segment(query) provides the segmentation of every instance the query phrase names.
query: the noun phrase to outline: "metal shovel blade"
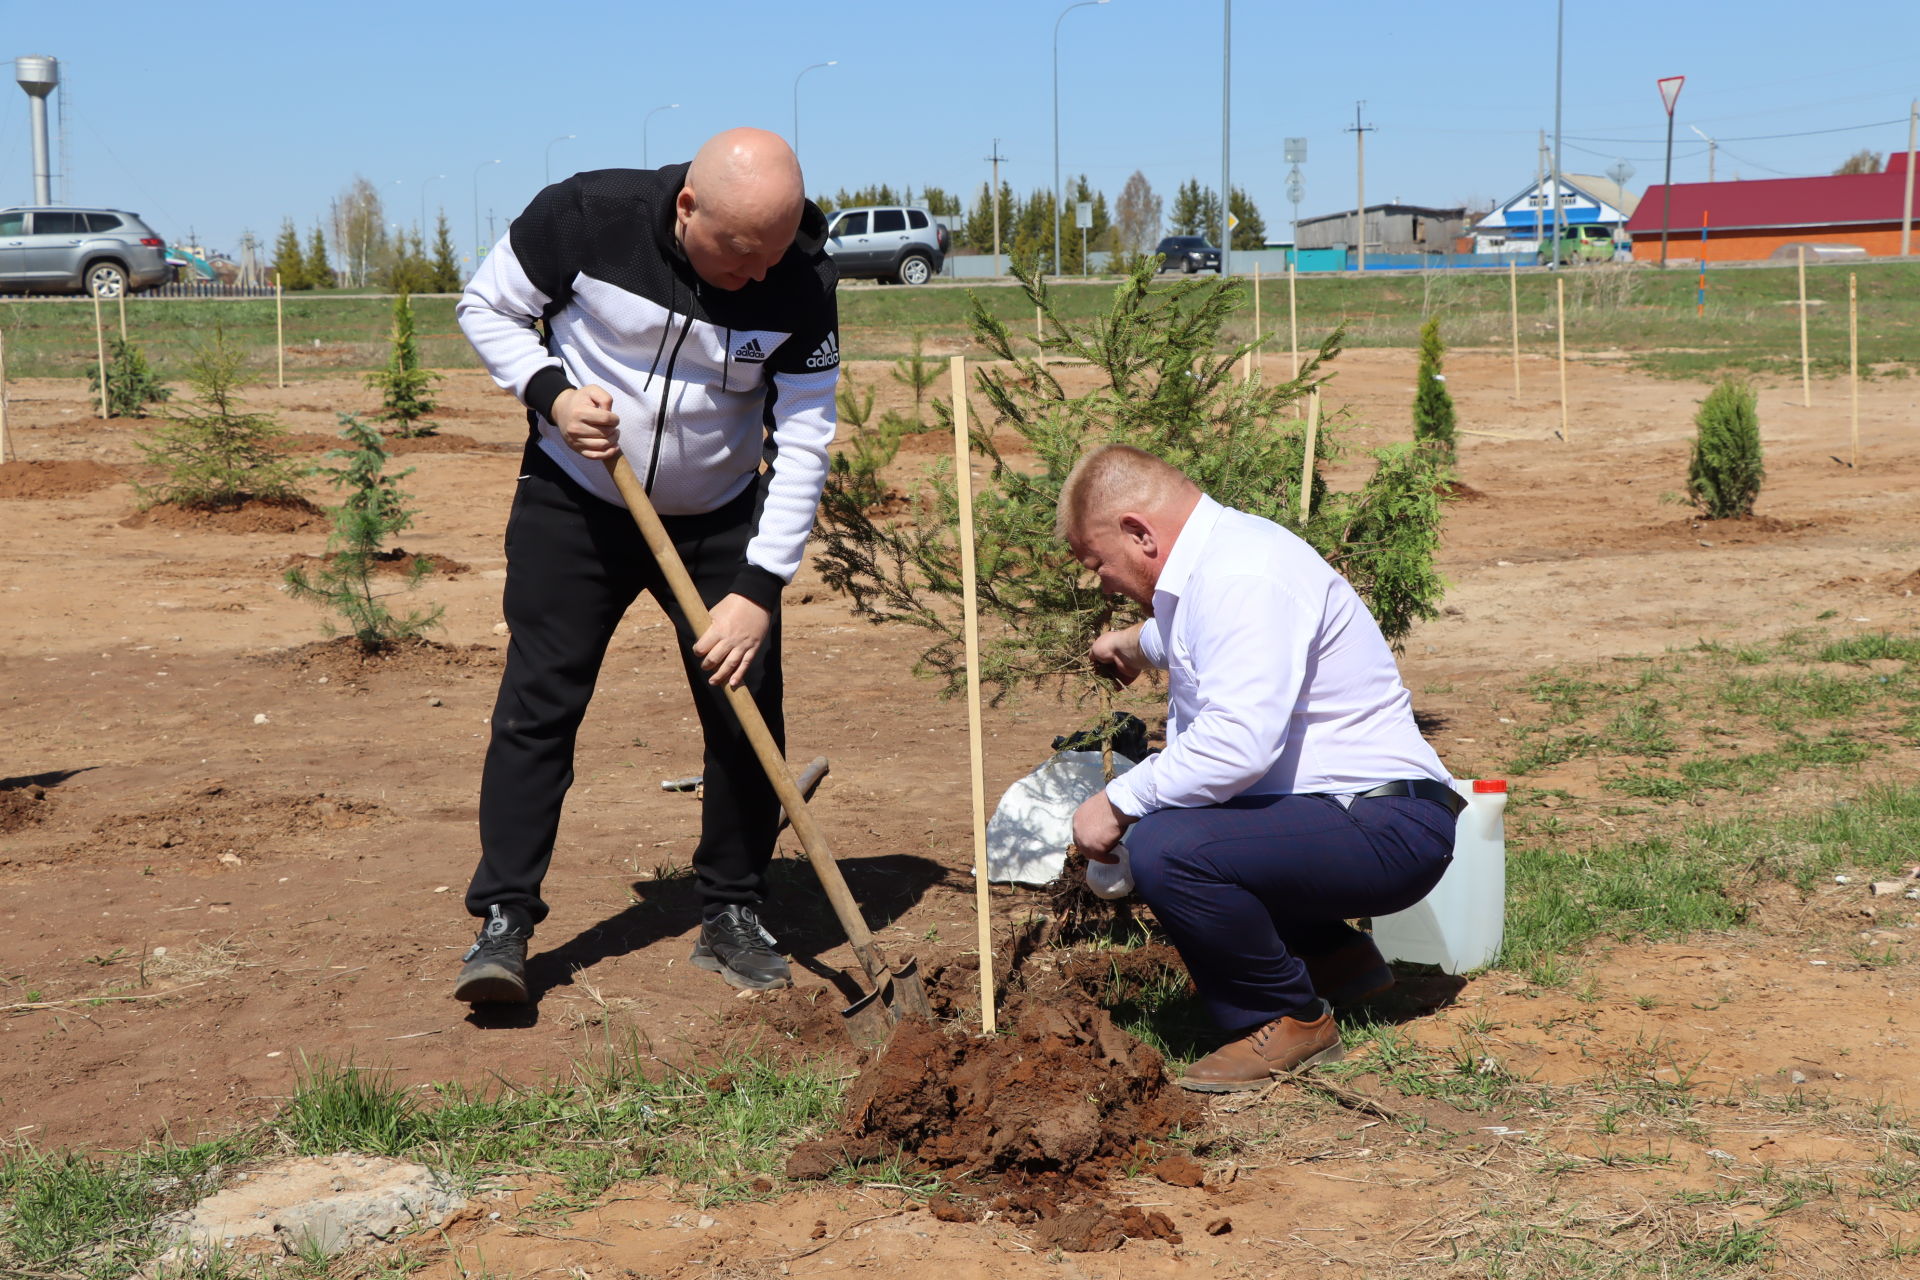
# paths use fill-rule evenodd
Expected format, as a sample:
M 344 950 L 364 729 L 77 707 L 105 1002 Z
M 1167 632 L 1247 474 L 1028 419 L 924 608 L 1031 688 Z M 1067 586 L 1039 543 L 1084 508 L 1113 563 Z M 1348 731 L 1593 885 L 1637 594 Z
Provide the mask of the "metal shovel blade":
M 917 958 L 909 957 L 897 968 L 885 974 L 875 988 L 842 1011 L 843 1024 L 850 1038 L 862 1048 L 877 1049 L 886 1043 L 894 1025 L 904 1017 L 917 1017 L 932 1023 L 933 1015 L 929 999 L 917 965 Z

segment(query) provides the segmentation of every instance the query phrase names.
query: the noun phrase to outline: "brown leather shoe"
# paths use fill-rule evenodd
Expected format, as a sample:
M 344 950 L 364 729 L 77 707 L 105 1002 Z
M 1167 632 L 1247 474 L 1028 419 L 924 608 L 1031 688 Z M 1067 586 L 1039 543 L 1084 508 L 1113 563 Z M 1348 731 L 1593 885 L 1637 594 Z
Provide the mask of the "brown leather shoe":
M 1333 951 L 1314 956 L 1301 956 L 1316 994 L 1337 1007 L 1356 1005 L 1383 993 L 1394 985 L 1396 977 L 1370 936 L 1364 935 Z
M 1264 1086 L 1275 1076 L 1297 1072 L 1345 1056 L 1340 1036 L 1329 1006 L 1322 1002 L 1319 1017 L 1305 1021 L 1291 1017 L 1277 1018 L 1193 1063 L 1176 1082 L 1184 1089 L 1205 1092 L 1227 1092 L 1248 1090 Z

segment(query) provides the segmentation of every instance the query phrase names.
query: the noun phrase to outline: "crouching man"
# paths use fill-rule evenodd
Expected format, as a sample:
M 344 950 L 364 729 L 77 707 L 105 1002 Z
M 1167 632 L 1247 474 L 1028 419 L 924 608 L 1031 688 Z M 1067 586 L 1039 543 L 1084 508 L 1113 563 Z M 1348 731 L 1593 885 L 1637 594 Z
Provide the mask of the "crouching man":
M 1092 659 L 1124 685 L 1150 666 L 1169 673 L 1167 746 L 1087 800 L 1074 814 L 1073 837 L 1087 857 L 1105 861 L 1124 839 L 1136 886 L 1180 953 L 1201 998 L 1229 1041 L 1189 1067 L 1181 1086 L 1210 1093 L 1250 1089 L 1343 1054 L 1331 1008 L 1384 991 L 1393 976 L 1370 939 L 1345 921 L 1403 910 L 1428 894 L 1451 862 L 1457 799 L 1443 765 L 1417 731 L 1408 694 L 1378 626 L 1349 583 L 1298 537 L 1268 520 L 1221 506 L 1175 468 L 1136 448 L 1109 445 L 1083 457 L 1062 487 L 1057 529 L 1104 589 L 1148 608 L 1148 621 L 1097 638 Z

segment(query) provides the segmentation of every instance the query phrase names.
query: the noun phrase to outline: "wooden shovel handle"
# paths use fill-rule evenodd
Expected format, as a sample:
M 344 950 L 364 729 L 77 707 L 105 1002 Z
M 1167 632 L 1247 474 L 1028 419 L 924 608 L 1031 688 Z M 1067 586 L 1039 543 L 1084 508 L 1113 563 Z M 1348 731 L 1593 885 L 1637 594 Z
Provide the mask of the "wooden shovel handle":
M 728 684 L 724 690 L 814 869 L 846 935 L 870 981 L 879 987 L 888 972 L 860 911 L 788 765 L 747 688 Z M 711 626 L 711 616 L 646 492 L 624 455 L 617 455 L 607 465 L 645 541 L 666 578 L 675 599 L 697 638 Z

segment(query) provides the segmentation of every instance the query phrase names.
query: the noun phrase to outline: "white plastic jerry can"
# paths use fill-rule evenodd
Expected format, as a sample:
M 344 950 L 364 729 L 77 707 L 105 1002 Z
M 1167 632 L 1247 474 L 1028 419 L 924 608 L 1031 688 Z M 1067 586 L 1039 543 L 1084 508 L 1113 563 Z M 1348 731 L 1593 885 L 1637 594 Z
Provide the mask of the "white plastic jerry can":
M 1505 885 L 1504 812 L 1508 783 L 1503 779 L 1454 780 L 1453 786 L 1468 802 L 1458 816 L 1453 862 L 1428 897 L 1406 910 L 1373 919 L 1373 938 L 1384 958 L 1436 966 L 1453 975 L 1490 965 L 1500 950 L 1504 934 Z

